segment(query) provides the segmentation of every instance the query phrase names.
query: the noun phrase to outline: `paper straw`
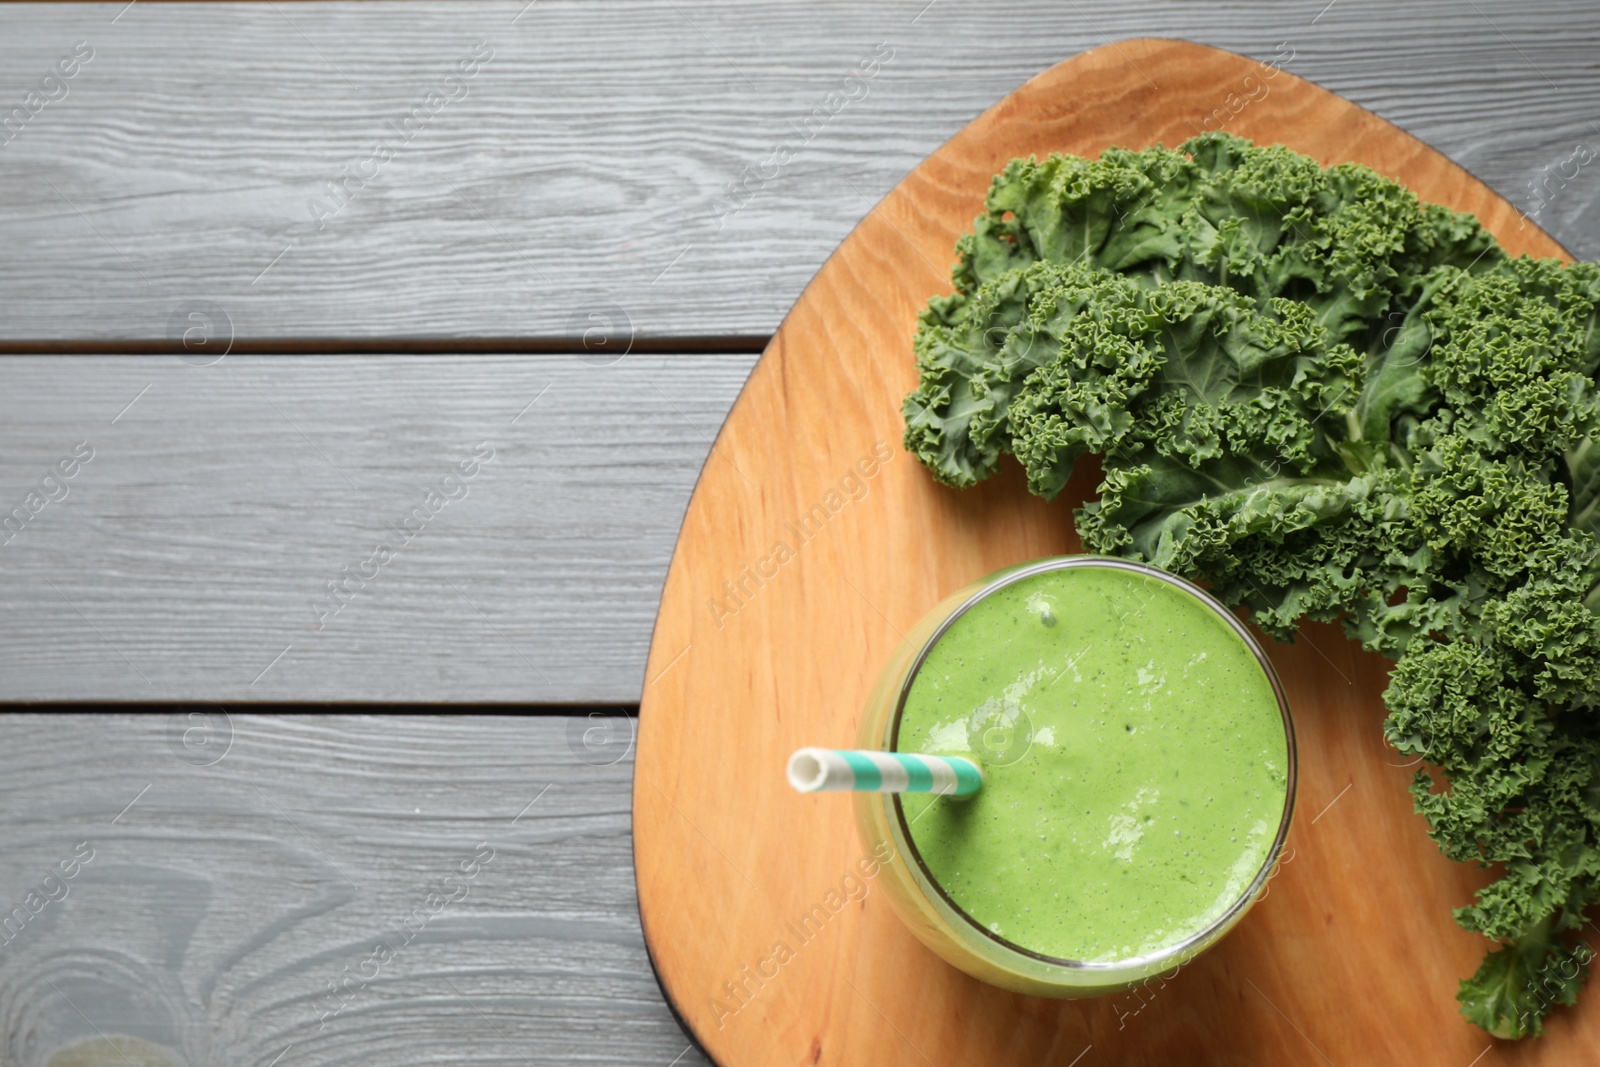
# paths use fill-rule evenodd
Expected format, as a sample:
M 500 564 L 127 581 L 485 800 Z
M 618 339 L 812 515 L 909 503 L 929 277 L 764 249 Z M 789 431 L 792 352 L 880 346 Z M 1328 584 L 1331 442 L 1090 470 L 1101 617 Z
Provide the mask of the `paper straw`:
M 974 794 L 982 787 L 982 773 L 979 764 L 967 758 L 878 751 L 840 750 L 808 747 L 797 750 L 790 758 L 787 771 L 790 784 L 799 792 L 836 791 L 909 792 L 964 796 Z

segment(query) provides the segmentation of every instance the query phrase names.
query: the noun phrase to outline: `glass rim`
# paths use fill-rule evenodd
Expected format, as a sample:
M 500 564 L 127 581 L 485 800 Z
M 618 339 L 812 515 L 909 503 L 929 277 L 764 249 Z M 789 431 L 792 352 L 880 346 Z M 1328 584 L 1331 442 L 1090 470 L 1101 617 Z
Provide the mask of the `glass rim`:
M 1271 874 L 1283 849 L 1291 823 L 1297 792 L 1297 752 L 1294 726 L 1287 697 L 1272 663 L 1243 622 L 1207 591 L 1183 578 L 1149 564 L 1092 554 L 1051 557 L 1004 570 L 998 577 L 984 583 L 946 616 L 926 639 L 908 667 L 896 700 L 890 726 L 890 751 L 897 751 L 904 707 L 911 688 L 932 649 L 960 617 L 978 603 L 1011 584 L 1043 573 L 1080 567 L 1095 567 L 1128 571 L 1163 581 L 1190 595 L 1221 617 L 1252 653 L 1268 680 L 1278 705 L 1285 735 L 1287 767 L 1284 805 L 1276 835 L 1257 873 L 1241 894 L 1210 923 L 1184 939 L 1157 952 L 1107 961 L 1072 960 L 1034 951 L 991 931 L 954 900 L 928 867 L 916 845 L 903 811 L 901 793 L 882 794 L 893 809 L 894 825 L 922 880 L 932 887 L 942 901 L 973 930 L 1004 949 L 1042 963 L 1074 970 L 1114 972 L 1149 967 L 1180 956 L 1226 929 L 1240 912 L 1250 905 Z

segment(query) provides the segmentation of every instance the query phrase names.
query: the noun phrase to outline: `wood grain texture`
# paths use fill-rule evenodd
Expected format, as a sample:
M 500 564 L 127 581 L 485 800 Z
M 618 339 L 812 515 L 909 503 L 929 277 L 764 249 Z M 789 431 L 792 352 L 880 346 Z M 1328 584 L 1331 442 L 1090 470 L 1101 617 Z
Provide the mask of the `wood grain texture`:
M 1593 19 L 1563 3 L 1451 12 L 1450 33 L 1437 32 L 1439 7 L 1342 0 L 1320 17 L 1279 6 L 1147 4 L 1134 9 L 1015 3 L 992 18 L 1031 28 L 997 43 L 981 12 L 939 4 L 920 17 L 840 6 L 543 5 L 526 12 L 538 32 L 507 39 L 458 112 L 445 108 L 425 136 L 325 229 L 321 266 L 296 275 L 301 248 L 254 281 L 307 190 L 344 164 L 363 130 L 376 129 L 479 15 L 510 22 L 522 5 L 303 5 L 211 5 L 110 5 L 0 5 L 0 70 L 47 66 L 83 32 L 100 44 L 64 102 L 46 108 L 0 151 L 0 337 L 165 337 L 171 312 L 212 300 L 220 337 L 562 334 L 570 315 L 561 288 L 574 278 L 614 297 L 583 298 L 618 331 L 712 334 L 769 328 L 835 242 L 895 178 L 971 115 L 1061 53 L 1137 27 L 1223 40 L 1266 57 L 1294 48 L 1290 66 L 1374 104 L 1513 193 L 1525 172 L 1565 159 L 1594 99 Z M 686 393 L 671 375 L 588 396 L 590 367 L 570 358 L 223 363 L 12 360 L 0 364 L 0 510 L 7 512 L 75 440 L 113 448 L 28 535 L 0 550 L 0 590 L 24 622 L 0 630 L 0 698 L 637 701 L 651 614 L 692 475 L 751 361 L 731 356 L 685 366 Z M 539 366 L 565 366 L 574 395 L 528 459 L 570 466 L 520 470 L 488 536 L 462 530 L 454 511 L 373 590 L 304 645 L 310 601 L 400 500 L 501 404 L 548 385 Z M 842 111 L 702 249 L 645 285 L 644 260 L 676 256 L 665 221 L 693 208 L 714 224 L 711 197 L 747 163 L 757 164 L 878 39 L 898 48 L 863 99 Z M 1587 169 L 1554 191 L 1542 218 L 1579 253 L 1600 254 L 1600 216 L 1587 212 L 1594 175 Z M 292 399 L 281 418 L 238 367 L 277 368 Z M 464 191 L 486 182 L 496 195 L 440 214 L 446 177 Z M 310 443 L 372 473 L 354 492 Z M 561 264 L 560 286 L 531 290 L 528 257 Z M 170 374 L 113 427 L 106 421 L 153 378 L 145 366 Z M 624 146 L 595 162 L 596 122 Z M 290 654 L 252 687 L 269 658 L 294 643 Z M 461 586 L 483 614 L 444 584 L 446 573 Z
M 0 943 L 0 1059 L 10 1067 L 172 1067 L 383 1064 L 701 1065 L 661 1000 L 643 948 L 629 868 L 628 728 L 585 748 L 585 719 L 502 717 L 396 718 L 288 718 L 216 714 L 208 721 L 176 716 L 7 716 L 0 725 L 7 770 L 0 784 L 0 907 L 11 924 Z M 94 1046 L 100 1036 L 142 1040 L 145 1057 Z M 65 879 L 60 867 L 83 841 L 93 857 Z M 391 958 L 368 963 L 380 942 L 395 949 Z M 43 908 L 31 911 L 27 894 L 42 889 Z
M 820 263 L 890 187 L 955 131 L 1034 73 L 1105 40 L 1144 35 L 1191 38 L 1262 58 L 1292 48 L 1291 70 L 1373 109 L 1440 149 L 1532 213 L 1530 182 L 1544 181 L 1539 221 L 1581 257 L 1600 256 L 1600 174 L 1593 163 L 1568 179 L 1558 171 L 1579 143 L 1600 146 L 1592 103 L 1600 96 L 1600 21 L 1584 0 L 1295 3 L 1011 0 L 983 5 L 921 0 L 862 6 L 845 0 L 546 2 L 251 4 L 114 3 L 0 5 L 0 114 L 11 109 L 79 39 L 96 50 L 61 100 L 32 117 L 0 151 L 0 341 L 166 339 L 173 313 L 201 299 L 223 307 L 240 339 L 501 338 L 575 336 L 596 308 L 620 307 L 644 337 L 769 336 Z M 367 167 L 373 148 L 482 40 L 495 55 L 390 161 Z M 354 189 L 349 206 L 319 225 L 308 206 L 349 168 L 374 177 Z M 894 52 L 869 81 L 847 80 L 882 42 Z M 833 92 L 858 96 L 830 112 Z M 742 208 L 725 214 L 730 183 Z
M 199 368 L 171 356 L 0 357 L 0 519 L 11 515 L 80 441 L 95 452 L 25 526 L 0 529 L 0 597 L 11 621 L 0 629 L 0 700 L 350 701 L 562 703 L 637 702 L 650 624 L 683 505 L 754 356 L 631 356 L 596 366 L 576 356 L 237 357 Z M 495 452 L 449 503 L 420 523 L 411 512 L 482 442 Z M 368 562 L 380 542 L 395 549 L 388 563 Z M 399 523 L 421 530 L 404 542 Z
M 1269 649 L 1295 710 L 1300 752 L 1299 818 L 1267 897 L 1223 943 L 1164 985 L 1119 998 L 1063 1002 L 1017 996 L 984 986 L 937 960 L 870 890 L 805 940 L 787 926 L 821 902 L 861 854 L 847 796 L 797 796 L 781 774 L 787 755 L 802 744 L 849 747 L 876 671 L 903 632 L 948 592 L 1002 565 L 1076 549 L 1070 509 L 1094 490 L 1095 472 L 1082 469 L 1054 504 L 1027 495 L 1018 466 L 974 491 L 944 489 L 896 446 L 859 499 L 845 504 L 781 566 L 770 565 L 774 543 L 880 441 L 898 442 L 901 399 L 916 380 L 910 350 L 917 309 L 949 287 L 941 267 L 1001 164 L 1018 155 L 1173 142 L 1259 67 L 1249 59 L 1179 42 L 1142 40 L 1097 49 L 1038 76 L 955 137 L 899 185 L 823 267 L 770 345 L 728 419 L 718 444 L 745 475 L 710 466 L 697 486 L 671 566 L 653 641 L 634 788 L 635 848 L 644 930 L 671 999 L 722 1067 L 768 1064 L 1266 1064 L 1297 1063 L 1560 1064 L 1591 1061 L 1600 1049 L 1600 1011 L 1592 990 L 1537 1043 L 1497 1046 L 1456 1014 L 1455 981 L 1474 970 L 1487 942 L 1454 926 L 1449 908 L 1468 902 L 1480 875 L 1439 855 L 1404 790 L 1410 776 L 1380 735 L 1387 660 L 1363 653 L 1329 626 L 1306 627 L 1299 643 Z M 1552 255 L 1558 246 L 1463 169 L 1385 121 L 1287 73 L 1277 75 L 1268 94 L 1236 116 L 1236 132 L 1292 146 L 1327 163 L 1354 159 L 1399 179 L 1428 199 L 1477 213 L 1510 249 Z M 750 564 L 763 576 L 727 613 L 724 583 Z M 747 976 L 782 941 L 795 953 L 773 975 Z M 766 446 L 774 436 L 796 444 L 780 453 Z

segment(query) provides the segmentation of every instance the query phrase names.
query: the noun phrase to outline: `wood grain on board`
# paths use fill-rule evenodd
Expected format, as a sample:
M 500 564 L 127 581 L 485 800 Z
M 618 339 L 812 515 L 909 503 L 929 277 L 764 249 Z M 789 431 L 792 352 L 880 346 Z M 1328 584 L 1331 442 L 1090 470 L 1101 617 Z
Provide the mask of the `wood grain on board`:
M 1474 970 L 1487 943 L 1455 926 L 1449 909 L 1468 901 L 1479 875 L 1438 855 L 1404 789 L 1411 776 L 1380 735 L 1386 665 L 1325 626 L 1308 626 L 1297 643 L 1269 648 L 1294 708 L 1300 741 L 1299 816 L 1268 896 L 1223 943 L 1162 986 L 1119 998 L 1066 1002 L 1022 997 L 983 986 L 939 961 L 904 929 L 871 888 L 803 941 L 789 925 L 836 890 L 860 853 L 847 796 L 797 796 L 783 780 L 784 759 L 800 744 L 848 747 L 875 672 L 905 629 L 949 591 L 1004 564 L 1077 549 L 1070 509 L 1094 490 L 1094 472 L 1082 468 L 1060 500 L 1048 504 L 1028 495 L 1016 464 L 975 491 L 941 488 L 900 447 L 900 401 L 916 379 L 910 349 L 915 314 L 930 296 L 946 291 L 952 244 L 977 213 L 992 175 L 1016 155 L 1181 142 L 1229 99 L 1270 88 L 1228 119 L 1230 132 L 1291 146 L 1329 164 L 1353 159 L 1403 181 L 1426 199 L 1477 213 L 1511 251 L 1560 255 L 1559 245 L 1466 171 L 1410 135 L 1328 91 L 1240 56 L 1178 41 L 1142 40 L 1113 43 L 1065 62 L 1030 81 L 933 153 L 860 224 L 807 289 L 758 364 L 717 440 L 727 465 L 709 465 L 697 486 L 671 566 L 651 649 L 635 780 L 635 853 L 645 933 L 671 1001 L 722 1067 L 768 1064 L 1060 1064 L 1575 1063 L 1600 1053 L 1600 1006 L 1592 996 L 1557 1017 L 1539 1043 L 1495 1044 L 1457 1015 L 1456 980 Z M 794 952 L 773 977 L 749 978 L 781 940 Z M 829 517 L 799 545 L 790 526 L 820 503 Z M 887 455 L 848 497 L 844 478 L 877 450 Z M 790 542 L 794 556 L 777 563 L 776 542 Z

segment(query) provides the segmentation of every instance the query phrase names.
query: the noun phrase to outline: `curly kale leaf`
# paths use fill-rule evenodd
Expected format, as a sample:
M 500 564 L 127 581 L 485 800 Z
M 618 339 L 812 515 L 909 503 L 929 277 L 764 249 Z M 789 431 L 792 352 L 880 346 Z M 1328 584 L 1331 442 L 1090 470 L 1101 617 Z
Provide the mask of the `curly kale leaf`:
M 1056 284 L 1062 271 L 1053 264 L 1041 263 L 1003 275 L 974 294 L 969 314 L 952 326 L 925 317 L 914 344 L 920 385 L 904 402 L 906 448 L 930 468 L 936 478 L 953 486 L 969 486 L 993 474 L 1003 451 L 1010 451 L 1009 408 L 1017 388 L 1046 353 L 1008 343 L 1014 330 L 1026 317 L 1032 294 Z
M 1463 1016 L 1498 1038 L 1517 1038 L 1542 1035 L 1544 1017 L 1553 1006 L 1574 1004 L 1594 952 L 1581 945 L 1571 949 L 1552 935 L 1550 920 L 1543 921 L 1518 942 L 1488 954 L 1478 972 L 1470 979 L 1461 981 L 1460 997 Z
M 1157 147 L 1136 152 L 1112 147 L 1095 160 L 1064 156 L 1013 161 L 994 181 L 982 215 L 957 246 L 956 293 L 930 303 L 928 316 L 951 325 L 966 314 L 969 295 L 1007 272 L 1033 262 L 1082 263 L 1128 275 L 1146 286 L 1185 279 L 1232 287 L 1260 302 L 1278 295 L 1307 302 L 1336 343 L 1364 331 L 1429 270 L 1443 264 L 1485 270 L 1506 257 L 1474 218 L 1422 203 L 1404 187 L 1363 167 L 1348 164 L 1328 169 L 1282 146 L 1260 147 L 1225 133 L 1200 135 L 1174 150 Z
M 1003 451 L 1022 457 L 1035 492 L 1054 498 L 1077 457 L 1087 452 L 1136 452 L 1159 445 L 1161 453 L 1200 464 L 1231 451 L 1261 450 L 1263 464 L 1309 470 L 1321 463 L 1342 464 L 1317 423 L 1345 397 L 1353 401 L 1359 361 L 1349 346 L 1329 346 L 1326 331 L 1295 301 L 1273 299 L 1265 307 L 1227 287 L 1180 281 L 1145 290 L 1123 276 L 1082 266 L 1036 263 L 999 277 L 978 291 L 964 320 L 954 326 L 926 322 L 915 344 L 922 380 L 905 402 L 906 444 L 943 482 L 966 486 L 992 474 Z
M 1388 740 L 1438 769 L 1418 775 L 1411 792 L 1443 852 L 1496 873 L 1457 921 L 1503 944 L 1460 989 L 1464 1015 L 1502 1037 L 1537 1033 L 1552 1006 L 1572 1002 L 1592 951 L 1576 939 L 1585 906 L 1600 900 L 1600 424 L 1600 266 L 1507 257 L 1474 220 L 1419 201 L 1399 185 L 1353 164 L 1328 169 L 1287 150 L 1209 134 L 1176 149 L 1109 150 L 1099 159 L 1016 160 L 996 180 L 975 229 L 959 243 L 954 294 L 931 301 L 916 339 L 920 386 L 906 401 L 906 444 L 943 482 L 964 487 L 992 474 L 1007 452 L 1021 461 L 1033 492 L 1054 498 L 1083 454 L 1102 457 L 1100 496 L 1077 511 L 1078 531 L 1090 549 L 1140 559 L 1203 581 L 1225 602 L 1248 607 L 1264 630 L 1287 641 L 1302 619 L 1341 620 L 1350 636 L 1398 661 L 1386 695 Z

